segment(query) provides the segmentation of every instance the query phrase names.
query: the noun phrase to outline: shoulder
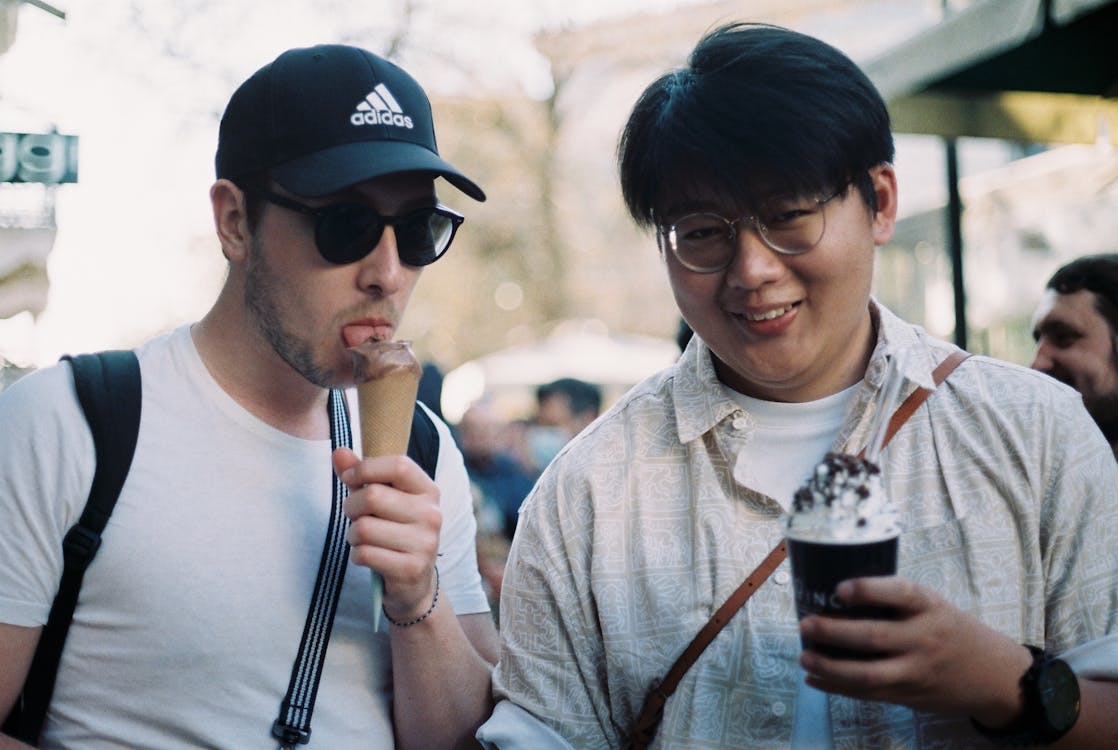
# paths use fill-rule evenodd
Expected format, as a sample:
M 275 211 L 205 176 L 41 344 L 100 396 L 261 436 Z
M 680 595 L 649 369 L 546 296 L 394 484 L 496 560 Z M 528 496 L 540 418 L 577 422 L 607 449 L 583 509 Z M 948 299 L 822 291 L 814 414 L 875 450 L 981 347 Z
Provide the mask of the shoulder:
M 30 373 L 18 380 L 0 393 L 0 420 L 5 426 L 5 433 L 14 426 L 47 422 L 55 422 L 60 419 L 67 421 L 74 417 L 81 417 L 70 364 L 60 362 Z
M 635 386 L 578 435 L 566 444 L 544 470 L 521 508 L 522 519 L 531 519 L 525 526 L 535 526 L 541 535 L 578 536 L 594 524 L 600 504 L 621 503 L 627 478 L 654 464 L 662 468 L 678 459 L 681 444 L 674 405 L 672 368 L 668 368 Z
M 1069 412 L 1086 414 L 1081 395 L 1072 388 L 1041 372 L 1016 364 L 981 355 L 971 355 L 942 386 L 964 398 L 974 399 L 993 408 L 1009 408 L 1026 410 L 1036 415 L 1037 408 L 1051 411 L 1055 417 Z
M 142 372 L 147 377 L 165 378 L 180 380 L 184 370 L 191 373 L 203 365 L 192 338 L 190 324 L 185 324 L 148 340 L 134 349 L 140 363 Z
M 606 465 L 625 460 L 630 455 L 636 443 L 656 435 L 669 434 L 674 442 L 679 442 L 673 394 L 673 367 L 650 377 L 632 388 L 578 435 L 563 447 L 552 463 L 576 472 L 590 465 Z
M 1030 405 L 1034 411 L 1039 403 L 1053 407 L 1073 408 L 1083 400 L 1077 392 L 1044 373 L 1007 361 L 980 354 L 972 354 L 957 367 L 937 390 L 950 394 L 949 398 L 937 397 L 940 402 L 953 400 L 996 409 L 1014 409 Z M 890 339 L 920 352 L 928 361 L 929 371 L 959 349 L 955 345 L 935 337 L 919 326 L 902 321 L 886 309 L 878 306 L 878 313 Z
M 1111 448 L 1084 405 L 1081 395 L 1072 388 L 1039 371 L 986 356 L 973 355 L 959 366 L 928 401 L 932 420 L 939 425 L 939 434 L 955 448 L 968 444 L 974 454 L 1017 463 L 1025 474 L 1036 474 L 1039 481 L 1058 484 L 1075 481 L 1075 475 L 1101 471 L 1107 477 L 1116 471 Z

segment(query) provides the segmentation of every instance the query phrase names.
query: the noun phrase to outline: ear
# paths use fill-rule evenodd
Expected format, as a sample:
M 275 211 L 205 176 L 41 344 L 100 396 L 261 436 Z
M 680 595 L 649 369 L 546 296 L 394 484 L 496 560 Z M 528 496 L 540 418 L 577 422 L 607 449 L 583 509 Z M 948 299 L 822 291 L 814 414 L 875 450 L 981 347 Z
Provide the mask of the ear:
M 880 246 L 887 244 L 893 238 L 898 208 L 898 195 L 896 175 L 893 165 L 888 163 L 882 163 L 872 168 L 869 172 L 875 193 L 876 201 L 876 210 L 872 217 L 873 233 L 875 245 Z
M 211 204 L 216 232 L 221 244 L 223 255 L 231 262 L 237 262 L 247 257 L 251 239 L 248 224 L 244 192 L 228 179 L 218 179 L 210 189 Z

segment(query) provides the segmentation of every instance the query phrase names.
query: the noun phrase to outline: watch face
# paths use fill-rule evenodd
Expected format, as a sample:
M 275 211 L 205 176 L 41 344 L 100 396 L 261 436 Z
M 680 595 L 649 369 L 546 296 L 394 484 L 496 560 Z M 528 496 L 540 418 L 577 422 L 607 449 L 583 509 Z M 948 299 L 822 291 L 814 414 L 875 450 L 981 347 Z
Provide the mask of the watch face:
M 1056 732 L 1065 732 L 1073 726 L 1077 718 L 1079 710 L 1079 689 L 1075 674 L 1065 662 L 1057 659 L 1049 662 L 1042 667 L 1037 677 L 1037 686 L 1041 704 L 1048 724 Z

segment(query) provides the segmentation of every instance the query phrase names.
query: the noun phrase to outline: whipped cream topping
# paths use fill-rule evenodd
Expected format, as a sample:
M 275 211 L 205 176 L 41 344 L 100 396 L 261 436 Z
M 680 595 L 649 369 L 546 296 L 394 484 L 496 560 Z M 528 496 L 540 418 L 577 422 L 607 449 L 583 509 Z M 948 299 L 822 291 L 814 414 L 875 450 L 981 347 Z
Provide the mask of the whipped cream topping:
M 886 494 L 881 481 L 881 470 L 875 463 L 852 455 L 831 452 L 816 466 L 811 475 L 794 495 L 791 512 L 785 517 L 786 536 L 797 540 L 837 543 L 861 543 L 885 539 L 899 534 L 896 511 Z

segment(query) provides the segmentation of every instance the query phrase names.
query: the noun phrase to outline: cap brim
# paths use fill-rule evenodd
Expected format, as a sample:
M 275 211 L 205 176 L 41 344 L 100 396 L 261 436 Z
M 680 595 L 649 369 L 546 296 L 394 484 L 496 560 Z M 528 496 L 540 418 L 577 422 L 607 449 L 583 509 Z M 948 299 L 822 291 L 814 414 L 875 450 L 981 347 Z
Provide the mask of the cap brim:
M 270 173 L 280 185 L 291 192 L 308 197 L 317 197 L 327 195 L 364 181 L 389 175 L 410 172 L 429 172 L 443 177 L 462 192 L 478 201 L 483 201 L 487 198 L 479 186 L 427 148 L 410 142 L 381 140 L 348 143 L 300 157 L 273 168 Z

